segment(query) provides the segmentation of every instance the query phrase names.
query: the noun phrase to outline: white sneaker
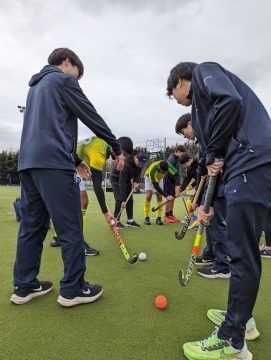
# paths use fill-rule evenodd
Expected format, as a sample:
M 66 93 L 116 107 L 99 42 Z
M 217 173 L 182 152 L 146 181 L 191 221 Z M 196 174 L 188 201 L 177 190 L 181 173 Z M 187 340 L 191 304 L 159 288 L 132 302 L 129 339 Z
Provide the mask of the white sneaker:
M 237 349 L 232 346 L 230 346 L 224 347 L 224 348 L 221 353 L 221 359 L 242 360 L 252 360 L 253 358 L 252 353 L 249 352 L 247 348 L 246 341 L 244 345 L 244 346 L 241 350 Z

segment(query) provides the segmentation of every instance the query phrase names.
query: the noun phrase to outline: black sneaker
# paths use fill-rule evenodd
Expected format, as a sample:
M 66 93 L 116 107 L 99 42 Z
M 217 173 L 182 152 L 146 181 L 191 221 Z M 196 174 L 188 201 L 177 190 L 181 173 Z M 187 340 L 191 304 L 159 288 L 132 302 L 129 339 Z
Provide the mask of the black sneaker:
M 116 224 L 117 228 L 120 229 L 125 229 L 125 227 L 119 220 Z
M 53 235 L 50 243 L 50 246 L 55 247 L 61 246 L 60 245 L 58 241 L 58 238 L 54 236 Z
M 164 225 L 164 224 L 161 219 L 161 217 L 158 217 L 156 220 L 156 224 L 160 225 Z
M 213 264 L 214 260 L 213 258 L 209 258 L 202 256 L 198 256 L 196 260 L 195 264 L 201 266 L 208 266 Z
M 85 256 L 95 256 L 99 255 L 99 250 L 97 250 L 91 247 L 87 247 L 86 249 L 85 247 Z
M 125 226 L 127 227 L 140 228 L 141 226 L 134 221 L 135 220 L 131 221 L 128 220 Z
M 147 225 L 151 225 L 150 218 L 148 217 L 146 217 L 144 221 L 144 224 Z
M 230 270 L 223 270 L 223 271 L 215 269 L 211 266 L 207 267 L 204 267 L 197 270 L 197 274 L 206 278 L 222 278 L 226 279 L 230 278 L 231 275 Z
M 18 305 L 27 303 L 31 300 L 36 297 L 42 296 L 46 294 L 52 290 L 53 286 L 52 282 L 48 281 L 43 281 L 34 287 L 26 288 L 22 288 L 15 286 L 14 291 L 10 299 L 11 302 Z
M 96 285 L 86 284 L 86 286 L 78 296 L 74 297 L 64 297 L 60 295 L 58 297 L 57 302 L 61 305 L 65 307 L 70 307 L 82 304 L 90 303 L 95 301 L 96 300 L 102 295 L 103 291 L 103 289 L 101 285 Z

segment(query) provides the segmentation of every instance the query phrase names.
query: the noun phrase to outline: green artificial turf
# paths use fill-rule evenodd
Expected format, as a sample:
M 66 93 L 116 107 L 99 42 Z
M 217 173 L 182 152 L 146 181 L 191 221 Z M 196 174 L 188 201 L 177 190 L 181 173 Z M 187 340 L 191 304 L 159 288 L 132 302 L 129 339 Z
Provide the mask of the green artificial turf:
M 147 255 L 147 261 L 143 262 L 139 261 L 133 265 L 127 263 L 124 259 L 112 232 L 106 224 L 93 193 L 89 193 L 90 201 L 88 212 L 86 239 L 92 246 L 100 250 L 100 256 L 87 258 L 87 267 L 86 278 L 89 282 L 102 284 L 104 288 L 104 295 L 96 303 L 70 308 L 63 308 L 55 302 L 59 293 L 59 281 L 64 273 L 60 249 L 49 247 L 52 230 L 50 230 L 44 244 L 41 269 L 39 279 L 54 281 L 54 290 L 47 295 L 20 306 L 10 304 L 9 299 L 12 292 L 12 270 L 15 257 L 16 241 L 18 226 L 13 211 L 12 203 L 21 190 L 17 187 L 1 186 L 0 192 L 0 360 L 117 360 L 127 359 L 154 360 L 170 360 L 185 359 L 182 352 L 182 344 L 187 341 L 200 340 L 209 335 L 215 327 L 206 317 L 206 313 L 209 308 L 225 308 L 227 303 L 227 293 L 229 281 L 224 279 L 212 280 L 203 278 L 194 273 L 190 282 L 184 289 L 180 286 L 177 277 L 180 267 L 186 267 L 189 260 L 195 231 L 191 230 L 183 241 L 177 241 L 174 236 L 174 231 L 180 229 L 180 224 L 143 226 L 143 207 L 144 195 L 135 195 L 134 219 L 142 225 L 141 229 L 127 229 L 120 231 L 129 253 L 145 251 Z M 271 290 L 271 260 L 263 259 L 263 273 L 260 291 L 254 314 L 261 337 L 248 345 L 254 356 L 254 360 L 270 360 L 269 345 L 271 318 L 270 296 Z M 154 305 L 154 297 L 162 293 L 167 296 L 169 304 L 167 310 L 157 310 Z M 112 210 L 114 205 L 112 194 L 107 193 L 107 203 Z M 181 201 L 177 201 L 175 215 L 183 214 Z M 126 221 L 125 213 L 121 220 Z

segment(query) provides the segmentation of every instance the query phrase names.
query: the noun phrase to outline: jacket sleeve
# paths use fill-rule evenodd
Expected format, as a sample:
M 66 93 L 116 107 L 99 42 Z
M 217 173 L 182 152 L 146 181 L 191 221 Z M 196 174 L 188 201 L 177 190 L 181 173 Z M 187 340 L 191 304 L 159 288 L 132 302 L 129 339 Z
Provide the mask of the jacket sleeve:
M 64 82 L 64 85 L 62 94 L 66 104 L 73 113 L 96 135 L 104 140 L 111 145 L 116 155 L 120 155 L 121 151 L 120 146 L 116 138 L 112 133 L 110 129 L 100 115 L 99 115 L 94 107 L 87 98 L 80 87 L 78 82 L 75 78 L 71 77 L 67 77 Z
M 202 148 L 203 147 L 199 147 L 198 150 L 198 169 L 197 184 L 199 184 L 201 177 L 207 175 L 206 161 L 206 157 L 205 153 Z
M 225 147 L 233 133 L 236 126 L 239 115 L 242 102 L 242 98 L 236 90 L 230 79 L 228 77 L 222 67 L 215 63 L 204 63 L 197 66 L 194 73 L 196 82 L 204 96 L 208 98 L 213 105 L 214 112 L 212 120 L 210 124 L 210 140 L 207 146 L 206 153 L 206 165 L 212 164 L 216 158 L 220 158 L 225 156 Z
M 176 173 L 175 184 L 175 186 L 180 186 L 180 174 L 179 173 L 180 172 Z
M 108 211 L 108 209 L 105 200 L 105 196 L 104 191 L 102 187 L 102 171 L 97 170 L 91 167 L 93 185 L 94 191 L 98 201 L 101 209 L 103 213 L 107 213 Z
M 82 160 L 77 154 L 76 152 L 74 156 L 75 158 L 75 165 L 76 167 L 81 164 Z
M 166 197 L 168 196 L 166 192 L 161 189 L 158 182 L 155 182 L 151 185 L 153 185 L 157 192 L 161 194 L 162 196 Z
M 183 191 L 185 190 L 193 178 L 194 177 L 190 176 L 192 175 L 187 173 L 187 175 L 182 182 L 180 186 L 180 190 Z

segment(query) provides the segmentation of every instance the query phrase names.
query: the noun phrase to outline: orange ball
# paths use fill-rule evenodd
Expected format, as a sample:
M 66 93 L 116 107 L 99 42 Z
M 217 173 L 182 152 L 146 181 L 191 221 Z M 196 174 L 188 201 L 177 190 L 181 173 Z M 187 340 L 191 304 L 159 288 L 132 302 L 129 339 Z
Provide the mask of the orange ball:
M 155 306 L 159 309 L 165 309 L 167 307 L 168 301 L 166 297 L 167 296 L 162 295 L 158 295 L 155 299 Z

